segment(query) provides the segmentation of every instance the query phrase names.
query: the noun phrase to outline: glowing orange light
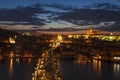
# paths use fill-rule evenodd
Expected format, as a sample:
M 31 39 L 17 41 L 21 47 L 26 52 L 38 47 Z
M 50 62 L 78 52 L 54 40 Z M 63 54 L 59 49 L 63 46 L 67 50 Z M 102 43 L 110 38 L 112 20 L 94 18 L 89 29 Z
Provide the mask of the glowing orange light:
M 12 76 L 13 72 L 13 58 L 11 58 L 10 61 L 10 76 Z

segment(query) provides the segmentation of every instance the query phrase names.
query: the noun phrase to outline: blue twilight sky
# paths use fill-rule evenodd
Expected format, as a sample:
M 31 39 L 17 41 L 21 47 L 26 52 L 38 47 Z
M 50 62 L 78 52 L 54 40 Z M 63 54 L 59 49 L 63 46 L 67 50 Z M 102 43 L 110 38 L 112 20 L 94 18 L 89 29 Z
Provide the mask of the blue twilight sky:
M 96 3 L 110 3 L 120 5 L 120 0 L 0 0 L 0 7 L 3 8 L 9 8 L 19 6 L 24 6 L 36 3 L 48 4 L 57 3 L 65 5 L 78 6 L 79 7 L 89 5 Z
M 114 10 L 117 10 L 118 12 L 118 8 L 120 11 L 120 0 L 0 0 L 0 27 L 2 28 L 16 30 L 31 30 L 46 29 L 61 28 L 59 29 L 67 28 L 82 29 L 89 28 L 91 24 L 98 27 L 99 26 L 97 25 L 102 26 L 100 25 L 105 26 L 104 24 L 112 25 L 117 22 L 115 20 L 113 17 L 108 18 L 110 17 L 108 15 L 107 20 L 102 19 L 101 18 L 99 22 L 99 23 L 94 20 L 96 19 L 91 19 L 94 21 L 90 21 L 91 17 L 87 15 L 90 19 L 86 20 L 86 17 L 80 18 L 82 17 L 78 18 L 76 17 L 82 14 L 73 11 L 76 9 L 81 9 L 81 8 L 86 6 L 90 6 L 94 7 L 93 5 L 100 3 L 102 4 L 102 7 L 100 8 L 105 8 L 111 10 L 114 6 Z M 35 4 L 37 4 L 35 3 L 42 5 L 42 10 L 41 7 L 36 7 L 30 8 L 26 7 Z M 18 6 L 22 6 L 22 8 L 17 8 Z M 67 8 L 70 7 L 74 7 L 74 9 Z M 119 14 L 117 14 L 115 15 L 119 17 Z M 65 12 L 69 12 L 69 13 L 65 13 Z M 100 22 L 100 21 L 104 20 L 102 21 L 104 22 Z M 70 13 L 71 11 L 73 14 Z M 115 6 L 116 4 L 117 6 L 117 7 Z M 93 24 L 94 22 L 95 24 L 95 25 Z M 106 3 L 108 4 L 103 4 Z M 111 4 L 113 5 L 108 5 Z M 82 25 L 85 24 L 87 25 Z M 100 4 L 99 6 L 101 6 Z M 93 11 L 92 13 L 94 13 Z M 109 20 L 110 18 L 110 22 Z M 41 10 L 38 10 L 39 9 Z M 108 22 L 105 22 L 106 21 Z

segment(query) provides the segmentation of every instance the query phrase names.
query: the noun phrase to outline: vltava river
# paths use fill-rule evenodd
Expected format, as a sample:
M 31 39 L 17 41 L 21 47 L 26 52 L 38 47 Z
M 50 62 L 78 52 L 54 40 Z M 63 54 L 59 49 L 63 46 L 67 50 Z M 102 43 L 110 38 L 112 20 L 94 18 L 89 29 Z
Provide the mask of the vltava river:
M 60 69 L 61 67 L 61 72 L 64 79 L 65 80 L 120 80 L 120 64 L 108 63 L 103 62 L 95 60 L 71 60 L 63 59 L 65 60 L 61 60 L 61 65 Z
M 94 60 L 84 60 L 80 59 L 82 60 L 65 59 L 61 59 L 60 62 L 60 69 L 61 75 L 64 79 L 65 80 L 120 80 L 120 64 L 108 63 L 103 62 Z M 32 78 L 32 76 L 31 76 L 34 71 L 34 69 L 36 65 L 36 61 L 38 60 L 34 59 L 21 59 L 17 58 L 19 59 L 10 59 L 6 61 L 0 62 L 0 80 L 31 80 Z
M 25 59 L 21 58 L 23 59 L 15 58 L 17 59 L 11 59 L 5 60 L 0 62 L 0 80 L 31 80 L 33 71 L 34 71 L 34 68 L 36 64 L 36 59 L 33 59 L 29 58 Z

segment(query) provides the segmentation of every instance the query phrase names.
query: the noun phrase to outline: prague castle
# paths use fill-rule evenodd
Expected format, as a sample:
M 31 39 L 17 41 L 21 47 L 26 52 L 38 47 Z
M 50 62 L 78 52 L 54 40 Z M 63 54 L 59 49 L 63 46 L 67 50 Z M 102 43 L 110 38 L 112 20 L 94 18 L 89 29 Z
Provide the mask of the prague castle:
M 101 40 L 110 41 L 115 41 L 113 40 L 118 41 L 120 41 L 120 35 L 114 35 L 113 33 L 107 34 L 103 34 L 101 31 L 93 29 L 94 28 L 89 28 L 91 29 L 87 30 L 86 34 L 72 34 L 67 36 L 70 38 L 74 38 L 78 39 L 82 37 L 84 37 L 86 39 L 93 38 L 97 38 Z
M 98 30 L 94 30 L 96 29 L 93 30 L 91 27 L 87 32 L 87 35 L 100 35 L 102 33 Z

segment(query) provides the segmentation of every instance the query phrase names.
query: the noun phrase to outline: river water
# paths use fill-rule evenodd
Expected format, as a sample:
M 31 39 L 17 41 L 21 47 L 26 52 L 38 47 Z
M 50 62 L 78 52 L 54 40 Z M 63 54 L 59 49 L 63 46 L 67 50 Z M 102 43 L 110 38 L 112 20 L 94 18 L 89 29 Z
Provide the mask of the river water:
M 34 68 L 36 64 L 36 59 L 33 59 L 29 58 L 25 59 L 21 58 L 23 59 L 15 58 L 17 59 L 10 59 L 3 61 L 0 62 L 0 80 L 31 80 L 32 76 L 31 76 L 34 70 Z
M 71 60 L 63 59 L 65 60 L 61 60 L 61 72 L 64 79 L 65 80 L 120 80 L 120 64 L 108 63 L 103 62 L 95 60 L 87 60 L 89 59 L 83 60 L 82 59 L 76 60 Z
M 64 79 L 65 80 L 120 80 L 120 64 L 108 63 L 103 62 L 95 60 L 91 60 L 85 59 L 87 60 L 79 59 L 81 60 L 65 59 L 61 59 L 60 62 L 60 69 L 61 75 Z M 34 59 L 24 59 L 20 60 L 19 58 L 17 59 L 10 59 L 6 62 L 0 62 L 0 80 L 31 80 L 32 76 L 31 76 L 33 72 L 36 65 L 36 61 L 38 60 Z

